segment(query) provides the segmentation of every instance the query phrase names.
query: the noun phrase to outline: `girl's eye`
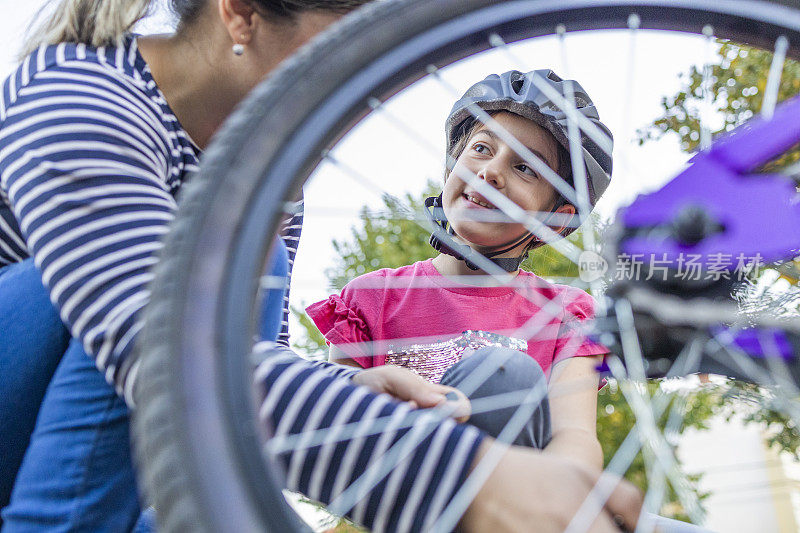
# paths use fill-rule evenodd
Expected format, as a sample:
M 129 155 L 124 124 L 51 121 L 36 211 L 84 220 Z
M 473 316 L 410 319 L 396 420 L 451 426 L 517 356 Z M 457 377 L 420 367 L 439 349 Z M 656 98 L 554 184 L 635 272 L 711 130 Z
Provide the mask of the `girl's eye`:
M 472 148 L 474 151 L 480 154 L 486 154 L 490 152 L 489 147 L 482 143 L 475 143 Z
M 523 173 L 534 177 L 537 177 L 538 175 L 533 169 L 526 164 L 521 164 L 517 166 L 518 170 Z

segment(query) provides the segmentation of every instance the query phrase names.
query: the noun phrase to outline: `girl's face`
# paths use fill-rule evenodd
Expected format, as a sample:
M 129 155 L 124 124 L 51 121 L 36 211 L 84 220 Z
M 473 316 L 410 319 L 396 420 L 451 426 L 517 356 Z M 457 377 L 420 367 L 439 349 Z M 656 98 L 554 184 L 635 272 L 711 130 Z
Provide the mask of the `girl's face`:
M 558 198 L 555 189 L 525 162 L 523 158 L 485 126 L 481 124 L 467 141 L 465 148 L 445 181 L 442 198 L 445 215 L 459 237 L 479 252 L 513 243 L 529 231 L 520 224 L 471 220 L 483 212 L 497 209 L 492 203 L 465 182 L 469 174 L 474 174 L 527 212 L 549 212 Z M 557 142 L 551 134 L 530 120 L 509 112 L 501 112 L 494 115 L 494 119 L 506 130 L 555 171 L 558 163 Z M 559 208 L 557 212 L 574 212 L 574 206 L 566 205 Z

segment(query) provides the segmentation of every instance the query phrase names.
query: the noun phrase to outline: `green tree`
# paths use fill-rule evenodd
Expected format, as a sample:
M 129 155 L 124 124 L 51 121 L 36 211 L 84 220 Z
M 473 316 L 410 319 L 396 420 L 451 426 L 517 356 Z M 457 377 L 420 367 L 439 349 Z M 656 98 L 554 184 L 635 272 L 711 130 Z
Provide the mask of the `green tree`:
M 419 218 L 426 197 L 439 195 L 441 186 L 430 180 L 420 196 L 406 193 L 402 201 L 388 194 L 383 196 L 383 208 L 377 211 L 363 206 L 359 218 L 361 227 L 352 227 L 349 240 L 334 239 L 332 244 L 338 256 L 333 267 L 326 269 L 326 274 L 330 284 L 330 289 L 338 291 L 348 282 L 359 275 L 382 268 L 395 268 L 435 256 L 436 252 L 428 243 L 430 232 Z
M 713 117 L 704 116 L 713 136 L 729 131 L 748 120 L 761 111 L 768 76 L 773 56 L 771 52 L 726 41 L 719 43 L 716 62 L 711 66 L 711 74 L 707 82 Z M 700 144 L 701 111 L 705 104 L 702 69 L 693 67 L 681 76 L 681 88 L 673 95 L 663 97 L 661 102 L 662 114 L 649 125 L 639 131 L 639 143 L 659 138 L 666 134 L 677 135 L 683 150 L 689 152 L 695 151 Z M 792 60 L 786 60 L 783 67 L 777 98 L 779 102 L 800 93 L 800 64 Z M 780 167 L 797 160 L 799 152 L 793 151 L 791 156 L 780 161 Z
M 713 110 L 706 112 L 715 116 L 709 123 L 718 125 L 711 133 L 715 136 L 731 130 L 759 113 L 763 106 L 768 74 L 773 61 L 773 54 L 765 50 L 721 40 L 707 85 Z M 692 66 L 682 77 L 682 86 L 675 94 L 662 98 L 662 114 L 639 132 L 639 143 L 667 135 L 677 135 L 683 151 L 692 152 L 699 148 L 701 110 L 705 102 L 702 70 Z M 732 381 L 726 394 L 718 398 L 718 406 L 729 418 L 736 409 L 746 422 L 762 424 L 770 430 L 767 439 L 769 445 L 788 452 L 799 460 L 800 434 L 794 422 L 779 409 L 774 408 L 769 393 L 751 384 Z M 800 63 L 787 58 L 783 64 L 777 97 L 778 102 L 797 95 L 800 91 Z M 778 276 L 796 288 L 800 287 L 800 258 L 763 269 L 764 275 Z M 773 172 L 784 168 L 800 160 L 800 149 L 794 148 L 755 171 Z M 772 310 L 779 314 L 797 313 L 800 308 L 787 309 L 784 301 Z M 761 307 L 770 308 L 769 294 L 762 294 Z

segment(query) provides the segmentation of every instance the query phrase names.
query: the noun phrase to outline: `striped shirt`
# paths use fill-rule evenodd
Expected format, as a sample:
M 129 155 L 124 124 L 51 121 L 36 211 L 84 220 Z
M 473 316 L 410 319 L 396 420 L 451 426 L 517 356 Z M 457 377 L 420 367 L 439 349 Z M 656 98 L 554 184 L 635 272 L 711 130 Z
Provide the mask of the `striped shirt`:
M 0 93 L 0 267 L 33 256 L 62 319 L 109 381 L 132 405 L 137 363 L 130 354 L 142 325 L 138 318 L 149 297 L 148 286 L 162 239 L 176 210 L 174 196 L 184 180 L 197 170 L 199 151 L 179 123 L 154 80 L 132 37 L 119 48 L 95 48 L 72 44 L 42 47 L 28 57 L 3 84 Z M 267 357 L 257 373 L 263 396 L 262 417 L 281 439 L 322 429 L 337 435 L 335 426 L 359 421 L 359 430 L 332 443 L 301 447 L 279 453 L 287 467 L 289 487 L 324 501 L 334 500 L 354 480 L 367 475 L 369 484 L 351 514 L 375 530 L 414 530 L 432 522 L 464 478 L 482 437 L 480 433 L 429 412 L 426 423 L 419 423 L 420 413 L 354 386 L 345 378 L 349 370 L 324 363 L 311 363 L 292 355 Z M 287 221 L 285 239 L 293 262 L 303 213 Z M 398 449 L 404 451 L 394 471 L 382 475 L 373 471 L 383 455 Z M 370 427 L 387 421 L 384 432 L 370 431 Z

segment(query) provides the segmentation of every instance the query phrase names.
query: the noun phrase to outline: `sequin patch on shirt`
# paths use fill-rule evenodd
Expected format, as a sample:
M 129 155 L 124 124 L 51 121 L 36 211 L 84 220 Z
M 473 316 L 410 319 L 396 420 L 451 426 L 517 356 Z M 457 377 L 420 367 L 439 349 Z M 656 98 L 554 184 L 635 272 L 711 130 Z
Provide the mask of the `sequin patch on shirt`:
M 422 344 L 414 344 L 402 346 L 390 346 L 386 356 L 385 363 L 410 369 L 428 381 L 438 383 L 447 369 L 461 360 L 466 351 L 492 346 L 508 348 L 523 352 L 527 351 L 527 341 L 490 332 L 475 330 L 466 330 L 458 336 L 442 342 Z

